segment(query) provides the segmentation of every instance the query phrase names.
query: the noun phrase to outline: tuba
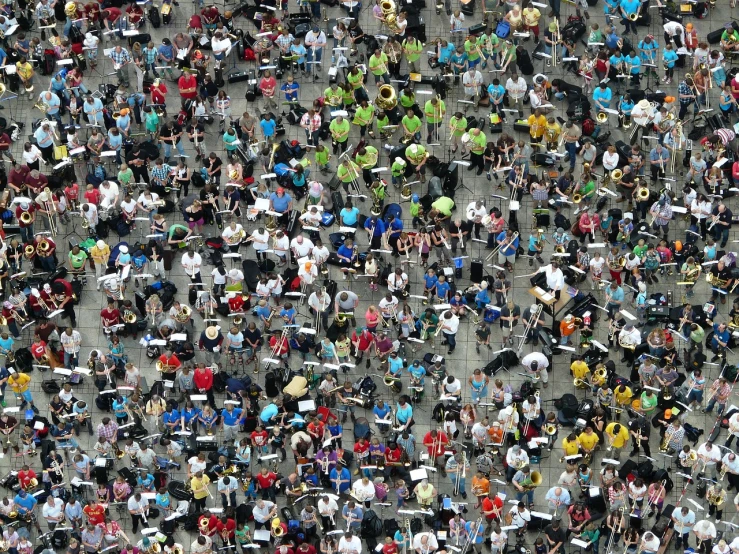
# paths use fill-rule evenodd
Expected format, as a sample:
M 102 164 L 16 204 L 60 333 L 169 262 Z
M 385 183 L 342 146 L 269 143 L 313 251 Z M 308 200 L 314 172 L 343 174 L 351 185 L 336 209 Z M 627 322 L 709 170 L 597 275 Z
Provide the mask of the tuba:
M 30 259 L 34 256 L 36 251 L 34 246 L 31 244 L 29 244 L 24 247 L 24 254 L 26 258 Z
M 565 253 L 566 251 L 566 249 L 564 245 L 556 245 L 555 248 L 555 253 Z
M 596 117 L 597 122 L 601 124 L 607 122 L 608 118 L 608 114 L 605 112 L 599 112 Z
M 384 84 L 378 89 L 378 94 L 374 102 L 375 106 L 379 109 L 386 110 L 393 110 L 397 105 L 397 97 L 396 92 L 393 86 L 389 84 Z M 388 2 L 383 2 L 384 4 Z
M 541 485 L 543 479 L 541 473 L 537 471 L 532 471 L 529 478 L 522 481 L 521 486 L 527 491 L 532 490 L 540 485 Z
M 181 310 L 175 315 L 175 320 L 180 323 L 186 323 L 189 319 L 191 317 L 192 311 L 188 306 L 182 306 Z
M 574 195 L 573 193 L 572 202 L 575 204 L 579 204 L 582 200 L 583 196 L 579 193 L 575 193 Z

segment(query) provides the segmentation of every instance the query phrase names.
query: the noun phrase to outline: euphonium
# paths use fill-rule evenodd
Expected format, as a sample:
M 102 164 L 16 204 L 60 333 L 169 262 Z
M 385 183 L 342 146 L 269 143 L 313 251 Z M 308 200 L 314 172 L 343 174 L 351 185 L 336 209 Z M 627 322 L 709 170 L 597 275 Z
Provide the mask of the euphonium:
M 208 518 L 203 518 L 199 523 L 199 529 L 202 535 L 203 534 L 207 534 L 209 530 L 209 522 Z
M 550 435 L 548 436 L 554 435 L 557 431 L 557 426 L 554 424 L 549 424 L 544 427 L 545 434 Z
M 39 243 L 37 247 L 37 250 L 42 252 L 46 252 L 51 249 L 50 248 L 50 244 L 47 239 L 42 239 Z
M 566 249 L 564 245 L 556 245 L 555 248 L 555 253 L 565 253 L 566 251 Z
M 671 436 L 672 435 L 668 436 L 667 435 L 666 433 L 665 436 L 661 442 L 660 446 L 659 448 L 660 452 L 667 452 L 669 443 Z
M 65 9 L 64 7 L 65 14 L 67 17 L 72 18 L 76 17 L 77 13 L 77 7 L 76 2 L 72 1 L 65 3 Z
M 400 195 L 402 200 L 407 201 L 411 199 L 412 197 L 412 190 L 410 185 L 408 184 L 404 184 L 401 190 L 401 191 Z
M 645 188 L 640 188 L 638 192 L 637 193 L 637 199 L 641 201 L 644 201 L 648 199 L 650 195 L 650 193 L 649 189 Z
M 582 200 L 582 195 L 579 193 L 575 193 L 572 198 L 572 202 L 575 204 L 579 204 Z
M 638 18 L 638 14 L 636 13 L 632 13 L 631 15 L 630 13 L 628 17 L 630 21 L 636 21 Z
M 32 216 L 30 212 L 26 211 L 25 211 L 21 213 L 20 220 L 24 225 L 26 225 L 30 224 L 32 220 Z
M 596 117 L 597 122 L 600 123 L 605 123 L 608 119 L 608 114 L 605 112 L 599 112 Z
M 29 244 L 25 246 L 24 251 L 25 256 L 29 258 L 33 256 L 35 253 L 35 247 L 31 244 Z
M 578 389 L 584 389 L 589 388 L 587 384 L 584 380 L 579 378 L 575 378 L 573 382 L 573 386 Z
M 379 89 L 374 104 L 378 109 L 387 110 L 393 110 L 397 105 L 397 97 L 396 92 L 393 86 L 389 84 L 383 84 Z
M 614 181 L 618 181 L 622 178 L 623 174 L 622 170 L 618 169 L 614 169 L 611 173 L 611 179 Z
M 279 518 L 275 517 L 271 523 L 271 532 L 274 537 L 279 537 L 283 535 L 284 531 L 282 527 L 281 522 Z
M 193 310 L 187 306 L 182 306 L 181 310 L 175 315 L 175 320 L 181 323 L 187 322 L 191 315 Z
M 521 483 L 522 487 L 526 490 L 531 490 L 541 485 L 542 481 L 542 476 L 540 472 L 536 471 L 532 471 L 529 479 L 525 480 Z
M 270 233 L 274 232 L 277 228 L 278 227 L 276 217 L 271 215 L 267 215 L 266 220 L 265 226 L 266 230 Z
M 136 322 L 137 318 L 136 314 L 132 312 L 127 312 L 123 317 L 123 322 L 131 324 Z
M 593 378 L 593 384 L 598 385 L 602 385 L 605 381 L 607 377 L 607 371 L 605 367 L 598 367 L 594 373 Z

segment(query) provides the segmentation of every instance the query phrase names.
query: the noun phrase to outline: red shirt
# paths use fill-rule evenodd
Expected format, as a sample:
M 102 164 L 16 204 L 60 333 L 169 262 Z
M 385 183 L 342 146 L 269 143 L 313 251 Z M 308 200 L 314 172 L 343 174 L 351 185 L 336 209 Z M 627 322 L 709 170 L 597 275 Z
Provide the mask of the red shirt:
M 358 346 L 359 350 L 363 352 L 368 350 L 372 344 L 374 340 L 374 336 L 370 332 L 365 329 L 358 337 L 355 330 L 353 331 L 352 340 L 354 342 L 359 342 Z
M 272 350 L 275 351 L 275 356 L 280 356 L 287 353 L 289 349 L 289 344 L 287 338 L 283 338 L 279 347 L 276 350 L 275 347 L 278 339 L 273 335 L 270 339 L 269 343 Z
M 30 346 L 30 350 L 33 357 L 37 360 L 41 358 L 45 354 L 46 350 L 46 344 L 43 340 L 39 342 L 35 342 Z
M 101 311 L 100 315 L 104 322 L 104 326 L 109 327 L 115 325 L 119 323 L 120 312 L 115 308 L 111 310 L 107 307 Z
M 97 206 L 100 202 L 101 198 L 101 193 L 96 189 L 92 189 L 94 190 L 87 191 L 83 194 L 83 198 L 84 198 L 86 202 L 93 204 Z
M 236 524 L 234 519 L 227 519 L 227 521 L 225 524 L 219 520 L 217 524 L 217 528 L 219 536 L 223 536 L 223 530 L 225 529 L 228 533 L 228 538 L 233 538 L 235 535 Z
M 487 512 L 492 510 L 494 505 L 498 509 L 502 512 L 503 502 L 500 498 L 496 496 L 492 501 L 489 497 L 482 499 L 481 512 Z M 487 520 L 499 519 L 494 516 L 494 515 L 488 515 Z
M 207 532 L 203 534 L 210 536 L 214 536 L 217 530 L 219 521 L 215 515 L 211 515 L 209 518 L 203 515 L 198 520 L 199 525 L 198 526 L 200 530 L 203 527 L 199 524 L 206 519 L 208 522 Z
M 429 432 L 424 436 L 423 443 L 427 448 L 428 454 L 433 457 L 443 455 L 445 449 L 445 445 L 449 442 L 445 432 L 437 433 L 436 441 L 434 446 L 434 439 L 431 435 L 431 432 Z M 434 454 L 434 447 L 436 450 L 436 454 Z
M 266 489 L 273 485 L 278 477 L 272 472 L 268 472 L 265 476 L 261 472 L 255 476 L 255 480 L 256 479 L 261 489 Z
M 265 429 L 260 432 L 253 431 L 250 436 L 251 440 L 255 445 L 259 446 L 267 444 L 268 433 Z
M 8 182 L 18 187 L 24 183 L 26 176 L 31 172 L 30 168 L 26 165 L 20 165 L 17 169 L 13 168 L 9 173 L 8 178 Z
M 64 288 L 64 293 L 67 297 L 71 298 L 74 293 L 70 282 L 63 279 L 57 279 L 53 282 L 52 289 L 54 284 L 60 283 Z M 53 252 L 55 249 L 55 244 L 51 240 L 47 238 L 51 246 L 49 253 Z M 58 304 L 58 298 L 57 301 Z
M 182 365 L 178 358 L 174 355 L 167 357 L 166 354 L 162 354 L 158 359 L 165 365 L 167 365 L 170 367 L 166 373 L 172 373 L 176 371 Z
M 360 458 L 364 459 L 368 456 L 369 448 L 369 443 L 365 441 L 363 445 L 358 441 L 354 446 L 353 452 Z
M 31 468 L 28 472 L 22 471 L 24 470 L 19 471 L 17 477 L 21 488 L 26 489 L 29 485 L 31 480 L 37 477 L 35 473 Z
M 231 313 L 238 313 L 243 311 L 244 301 L 242 295 L 237 295 L 234 297 L 228 299 L 228 303 L 229 307 Z
M 218 20 L 219 13 L 218 9 L 214 7 L 208 7 L 201 10 L 201 14 L 206 23 L 211 24 L 209 23 L 214 23 Z
M 213 385 L 213 375 L 212 371 L 206 367 L 204 371 L 199 368 L 194 371 L 193 380 L 195 387 L 198 389 L 210 390 Z
M 15 322 L 15 317 L 12 313 L 10 309 L 6 308 L 3 307 L 2 312 L 2 316 L 9 322 Z
M 79 186 L 76 182 L 71 186 L 65 187 L 64 192 L 68 200 L 72 200 L 76 201 L 79 197 Z M 99 195 L 99 190 L 98 193 Z
M 95 503 L 97 504 L 89 504 L 83 508 L 83 512 L 87 515 L 90 523 L 97 525 L 104 523 L 105 517 L 105 510 L 102 505 Z
M 390 543 L 392 544 L 384 544 L 382 548 L 382 553 L 385 554 L 395 554 L 398 552 L 398 548 L 396 544 L 394 543 Z
M 316 554 L 316 550 L 315 547 L 307 543 L 302 543 L 298 548 L 296 552 L 298 553 L 296 554 Z
M 161 82 L 157 87 L 152 86 L 150 89 L 152 103 L 157 104 L 166 104 L 166 98 L 165 96 L 168 91 L 165 83 Z
M 325 427 L 323 423 L 319 421 L 319 422 L 312 421 L 312 422 L 308 424 L 307 428 L 310 435 L 314 437 L 322 438 L 324 433 L 324 427 Z
M 180 92 L 180 97 L 188 99 L 194 99 L 197 95 L 197 81 L 194 75 L 182 75 L 178 81 L 178 88 Z M 182 91 L 190 88 L 194 88 L 195 89 L 187 93 Z
M 395 450 L 388 448 L 385 451 L 385 456 L 386 462 L 398 463 L 401 459 L 402 454 L 403 450 L 398 446 Z
M 192 29 L 202 29 L 202 21 L 200 16 L 198 15 L 192 15 L 188 23 L 188 27 Z
M 25 211 L 21 209 L 20 205 L 17 205 L 15 212 L 16 218 L 21 228 L 25 228 L 29 226 L 25 224 L 21 221 L 21 214 Z M 27 210 L 31 215 L 36 211 L 35 204 L 33 203 L 29 203 L 29 209 Z
M 259 83 L 259 87 L 262 91 L 264 96 L 270 97 L 274 96 L 274 92 L 276 88 L 277 83 L 274 77 L 271 76 L 268 78 L 263 77 Z
M 117 20 L 122 14 L 121 10 L 117 8 L 113 7 L 109 7 L 105 9 L 107 10 L 109 14 L 107 18 L 108 21 L 113 22 Z

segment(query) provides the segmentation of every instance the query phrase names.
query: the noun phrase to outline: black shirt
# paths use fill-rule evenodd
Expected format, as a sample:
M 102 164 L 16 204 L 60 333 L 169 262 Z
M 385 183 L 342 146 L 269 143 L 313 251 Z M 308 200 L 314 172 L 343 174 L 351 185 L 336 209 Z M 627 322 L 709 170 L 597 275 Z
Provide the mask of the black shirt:
M 726 226 L 722 225 L 717 229 L 721 230 L 726 229 L 731 229 L 732 219 L 733 216 L 731 211 L 727 206 L 723 212 L 724 213 L 719 213 L 717 205 L 712 211 L 713 216 L 718 216 L 718 221 L 729 224 Z
M 195 135 L 197 129 L 197 134 L 199 142 L 202 143 L 204 136 L 204 126 L 201 120 L 200 122 L 194 123 L 187 127 L 187 131 L 188 135 L 191 134 Z M 194 142 L 194 138 L 188 139 L 192 142 Z
M 560 543 L 566 543 L 566 531 L 560 525 L 559 529 L 555 530 L 551 524 L 546 527 L 544 531 L 546 535 L 550 542 L 550 548 Z
M 456 235 L 461 231 L 462 233 L 469 234 L 470 230 L 470 224 L 466 221 L 462 221 L 458 227 L 453 221 L 449 223 L 449 233 Z
M 243 335 L 246 343 L 247 340 L 252 343 L 256 344 L 260 341 L 261 337 L 261 331 L 258 329 L 251 330 L 247 328 L 243 331 Z
M 207 159 L 208 169 L 213 171 L 212 176 L 221 176 L 221 170 L 222 162 L 220 158 L 216 157 L 215 159 L 209 158 Z
M 349 27 L 348 32 L 349 36 L 353 38 L 355 38 L 364 34 L 363 31 L 359 25 L 354 26 L 356 27 Z
M 719 270 L 717 265 L 712 266 L 710 271 L 711 275 L 718 278 L 718 279 L 723 281 L 727 281 L 731 279 L 731 270 L 725 266 L 722 270 Z

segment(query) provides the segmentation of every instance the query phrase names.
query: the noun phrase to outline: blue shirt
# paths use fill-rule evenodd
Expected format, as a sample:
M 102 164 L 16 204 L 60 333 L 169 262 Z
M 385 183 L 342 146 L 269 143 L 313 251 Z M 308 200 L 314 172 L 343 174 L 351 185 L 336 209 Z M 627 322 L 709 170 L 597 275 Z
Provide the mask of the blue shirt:
M 259 416 L 263 423 L 267 423 L 274 417 L 278 414 L 278 407 L 273 403 L 272 403 L 264 407 Z
M 353 225 L 357 224 L 359 212 L 358 208 L 353 206 L 351 210 L 344 208 L 340 212 L 340 217 L 342 218 L 343 224 L 348 225 Z
M 604 13 L 608 14 L 609 13 L 613 13 L 617 9 L 619 5 L 619 1 L 617 0 L 605 0 L 604 11 Z
M 373 414 L 379 419 L 385 419 L 385 415 L 386 417 L 390 412 L 391 411 L 388 405 L 384 403 L 384 407 L 382 409 L 375 405 L 373 409 Z
M 395 376 L 399 376 L 403 368 L 403 359 L 398 356 L 394 358 L 392 356 L 387 358 L 388 363 L 390 372 Z
M 59 111 L 61 104 L 59 97 L 55 93 L 51 93 L 51 98 L 47 100 L 47 99 L 43 98 L 43 92 L 42 94 L 42 102 L 46 103 L 49 107 L 47 111 L 47 114 L 51 115 L 55 114 Z
M 180 421 L 180 414 L 178 410 L 172 409 L 171 413 L 165 411 L 162 415 L 163 422 L 166 424 L 178 422 Z M 174 429 L 179 429 L 179 424 Z
M 298 101 L 298 92 L 300 87 L 299 83 L 293 81 L 293 83 L 285 83 L 281 86 L 281 90 L 285 92 L 285 96 L 287 101 Z
M 631 75 L 639 75 L 641 67 L 641 62 L 642 64 L 641 58 L 635 55 L 634 57 L 626 56 L 624 59 L 627 64 L 630 64 L 631 69 L 630 70 Z
M 53 133 L 50 133 L 51 137 L 47 137 L 47 132 L 43 130 L 40 125 L 36 130 L 33 135 L 37 142 L 40 148 L 44 148 L 49 147 L 53 145 Z
M 441 45 L 438 50 L 439 52 L 439 56 L 438 60 L 440 64 L 444 64 L 448 63 L 452 55 L 455 51 L 455 47 L 453 43 L 448 43 L 446 48 Z
M 713 346 L 718 347 L 719 340 L 722 342 L 727 344 L 730 339 L 730 332 L 727 327 L 723 332 L 719 331 L 719 324 L 715 323 L 713 326 L 714 334 L 712 341 Z
M 622 288 L 618 287 L 615 291 L 610 290 L 612 289 L 607 289 L 607 294 L 611 296 L 610 297 L 611 301 L 618 301 L 623 302 L 624 298 L 624 293 Z
M 290 52 L 294 55 L 299 56 L 297 62 L 299 64 L 305 63 L 306 59 L 306 54 L 307 52 L 305 48 L 302 44 L 298 45 L 294 44 L 290 46 Z
M 412 376 L 417 380 L 423 382 L 423 379 L 427 373 L 425 368 L 421 365 L 416 366 L 412 364 L 409 367 L 409 371 Z
M 594 90 L 593 95 L 593 99 L 597 109 L 599 101 L 601 106 L 608 107 L 612 97 L 612 91 L 607 86 L 605 90 L 603 90 L 599 87 Z
M 16 494 L 14 498 L 14 503 L 22 508 L 26 511 L 32 511 L 37 503 L 36 498 L 29 494 L 26 494 L 25 498 L 21 498 L 20 494 Z M 25 511 L 20 510 L 22 514 Z
M 500 252 L 505 256 L 510 256 L 514 255 L 519 245 L 519 237 L 516 237 L 512 244 L 505 249 Z M 506 236 L 506 231 L 502 231 L 496 238 L 496 241 L 505 241 L 506 245 L 511 239 L 506 239 L 507 235 Z
M 275 191 L 270 196 L 274 211 L 282 213 L 287 211 L 289 204 L 292 200 L 292 198 L 289 194 L 285 193 L 280 197 Z
M 271 119 L 268 121 L 263 118 L 260 122 L 260 126 L 262 130 L 265 137 L 269 137 L 274 136 L 275 132 L 276 126 L 275 120 Z
M 497 100 L 505 94 L 505 88 L 501 85 L 496 86 L 493 84 L 488 85 L 488 93 L 491 99 Z
M 437 282 L 436 287 L 436 291 L 437 297 L 442 299 L 446 299 L 448 295 L 450 290 L 450 286 L 448 282 L 444 281 L 445 282 Z
M 620 104 L 620 108 L 622 112 L 626 115 L 630 115 L 633 109 L 634 105 L 633 101 L 629 100 L 629 101 L 624 100 L 624 97 L 621 97 Z
M 605 44 L 609 49 L 613 50 L 617 48 L 618 46 L 619 36 L 614 33 L 610 33 L 612 34 L 607 35 L 605 40 Z
M 108 143 L 111 149 L 114 150 L 119 151 L 122 145 L 123 137 L 120 132 L 117 136 L 109 133 L 108 136 Z
M 377 218 L 376 222 L 373 223 L 372 218 L 367 218 L 365 222 L 364 227 L 366 230 L 370 230 L 374 224 L 375 226 L 373 234 L 373 238 L 381 235 L 385 232 L 386 228 L 385 222 L 381 219 Z
M 172 60 L 174 56 L 174 49 L 172 45 L 161 44 L 158 48 L 158 52 L 160 56 L 168 61 Z
M 391 232 L 391 236 L 395 237 L 399 237 L 403 229 L 403 223 L 401 219 L 395 218 L 389 225 L 389 229 Z
M 413 409 L 411 405 L 407 402 L 404 409 L 399 403 L 397 404 L 396 415 L 397 419 L 400 423 L 405 424 L 412 418 L 413 414 Z
M 639 42 L 638 47 L 642 51 L 640 55 L 641 55 L 642 61 L 648 63 L 656 63 L 656 52 L 659 48 L 658 44 L 656 40 L 652 39 L 651 43 L 647 43 L 643 40 Z
M 674 50 L 669 50 L 663 49 L 663 59 L 667 64 L 668 68 L 675 68 L 675 63 L 678 59 L 678 56 Z
M 347 246 L 342 244 L 337 251 L 337 255 L 348 259 L 351 259 L 353 254 L 353 248 L 351 248 Z M 342 262 L 345 260 L 341 260 Z
M 241 408 L 235 408 L 231 411 L 225 409 L 221 412 L 221 416 L 223 421 L 223 425 L 231 426 L 235 426 L 238 422 L 243 411 Z
M 58 80 L 55 76 L 55 78 L 51 80 L 50 84 L 51 88 L 54 92 L 62 92 L 65 88 L 65 83 L 64 79 L 60 78 Z M 1 59 L 0 62 L 1 64 Z
M 619 7 L 625 11 L 627 15 L 634 14 L 632 13 L 637 13 L 641 4 L 640 0 L 621 0 L 619 6 Z
M 437 284 L 438 280 L 438 279 L 437 275 L 431 275 L 425 274 L 424 279 L 426 289 L 432 289 Z
M 131 123 L 131 119 L 129 115 L 120 115 L 116 121 L 116 125 L 119 129 L 127 131 L 129 130 Z
M 120 402 L 113 400 L 112 407 L 116 417 L 123 417 L 127 415 L 126 408 L 127 402 L 125 398 Z
M 335 466 L 329 474 L 329 478 L 333 480 L 334 479 L 340 478 L 343 480 L 339 486 L 339 492 L 342 493 L 349 489 L 351 482 L 351 474 L 348 469 L 344 467 L 339 472 Z M 332 489 L 336 490 L 335 486 L 332 481 Z M 343 508 L 346 509 L 347 505 Z M 361 516 L 360 521 L 361 523 Z

